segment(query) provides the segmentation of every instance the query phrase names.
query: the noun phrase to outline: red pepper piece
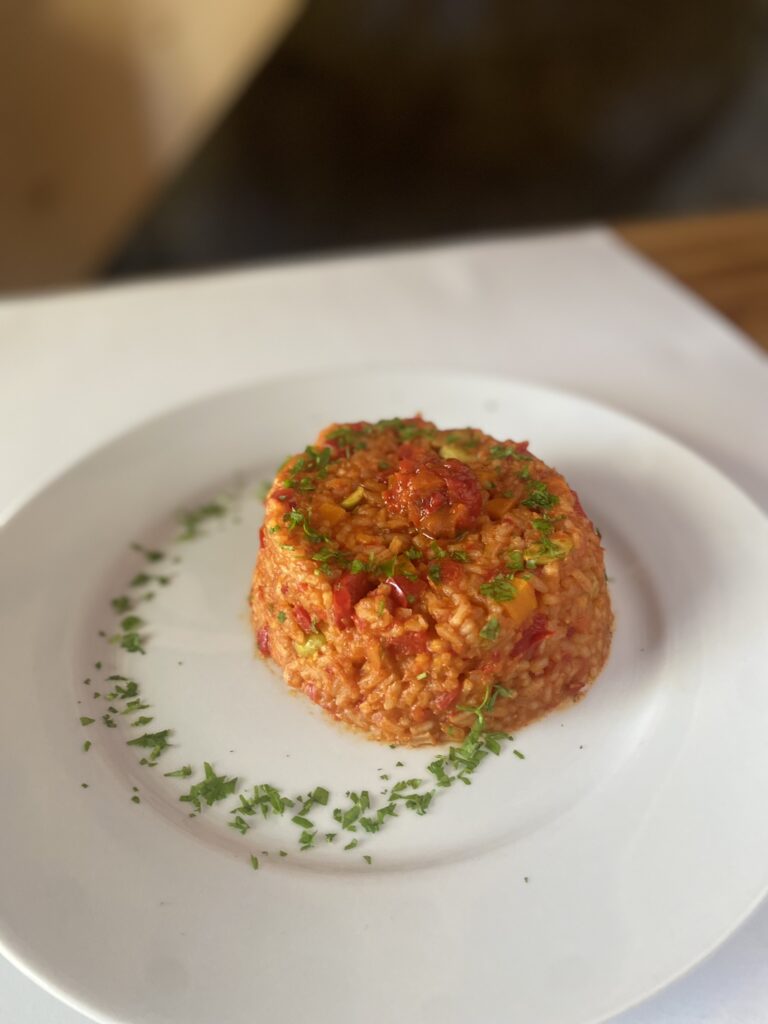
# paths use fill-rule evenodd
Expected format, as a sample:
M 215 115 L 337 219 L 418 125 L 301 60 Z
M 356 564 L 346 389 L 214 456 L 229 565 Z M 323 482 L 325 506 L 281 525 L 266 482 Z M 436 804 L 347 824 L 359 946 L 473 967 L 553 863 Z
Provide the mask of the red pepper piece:
M 448 558 L 441 559 L 440 566 L 440 570 L 441 582 L 455 584 L 464 574 L 464 570 L 461 564 Z
M 441 693 L 435 699 L 433 703 L 434 709 L 439 712 L 444 712 L 453 707 L 459 696 L 460 690 L 457 686 L 455 689 Z
M 426 630 L 405 632 L 400 637 L 389 638 L 385 641 L 387 645 L 393 647 L 399 655 L 413 655 L 424 652 L 427 647 L 428 634 Z
M 386 504 L 394 514 L 404 517 L 414 526 L 432 536 L 450 538 L 475 524 L 482 510 L 483 492 L 479 480 L 471 468 L 457 459 L 442 459 L 432 456 L 422 457 L 420 461 L 415 460 L 420 453 L 414 452 L 411 457 L 400 458 L 398 470 L 390 479 L 388 490 L 383 494 Z
M 330 447 L 334 457 L 338 457 L 343 454 L 351 454 L 355 449 L 346 442 L 343 435 L 339 438 L 326 437 L 323 443 L 324 447 Z M 369 425 L 364 420 L 344 425 L 346 430 L 357 432 L 361 432 Z
M 354 606 L 359 600 L 376 587 L 377 582 L 365 573 L 353 573 L 345 572 L 333 586 L 332 607 L 335 624 L 340 628 L 346 628 L 352 625 Z
M 396 575 L 385 580 L 386 585 L 390 587 L 392 592 L 391 596 L 400 607 L 410 607 L 416 600 L 426 589 L 426 584 L 422 579 L 411 580 L 401 575 Z
M 548 627 L 548 621 L 543 614 L 537 613 L 530 620 L 525 627 L 520 638 L 511 651 L 511 657 L 522 657 L 530 654 L 532 649 L 553 633 Z
M 309 634 L 312 630 L 312 621 L 310 616 L 306 610 L 300 605 L 295 605 L 292 610 L 294 619 L 305 634 Z

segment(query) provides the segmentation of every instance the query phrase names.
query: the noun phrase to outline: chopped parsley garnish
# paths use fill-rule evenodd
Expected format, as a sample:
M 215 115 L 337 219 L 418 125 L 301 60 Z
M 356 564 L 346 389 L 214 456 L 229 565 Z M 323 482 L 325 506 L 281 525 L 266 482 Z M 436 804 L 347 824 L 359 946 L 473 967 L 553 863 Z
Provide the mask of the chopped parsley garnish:
M 104 724 L 109 728 L 116 728 L 117 726 L 112 717 L 110 713 L 106 713 L 101 716 Z
M 123 595 L 112 599 L 111 604 L 114 611 L 119 614 L 125 613 L 125 612 L 130 610 L 132 606 L 132 602 L 130 597 Z
M 347 809 L 339 808 L 334 809 L 333 814 L 333 818 L 346 830 L 355 831 L 355 824 L 364 812 L 370 808 L 370 794 L 366 789 L 359 793 L 351 792 L 347 794 L 351 802 L 351 806 Z
M 540 532 L 546 536 L 551 534 L 558 520 L 557 517 L 555 519 L 549 518 L 537 518 L 532 520 L 532 525 Z
M 522 552 L 517 550 L 511 550 L 506 556 L 507 567 L 514 572 L 521 571 L 524 567 L 524 557 Z
M 108 699 L 113 700 L 118 699 L 129 700 L 138 696 L 139 691 L 137 683 L 122 676 L 110 676 L 107 680 L 108 682 L 120 680 L 116 685 L 113 691 L 107 695 Z M 124 687 L 122 681 L 126 684 Z
M 413 440 L 419 437 L 433 437 L 435 433 L 434 429 L 422 426 L 418 423 L 407 423 L 400 418 L 396 418 L 380 420 L 374 425 L 373 429 L 392 429 L 397 433 L 400 440 L 405 441 Z
M 551 508 L 559 503 L 559 497 L 551 492 L 544 481 L 535 481 L 530 484 L 527 497 L 520 503 L 524 506 L 534 510 L 546 510 Z
M 470 557 L 468 553 L 460 549 L 448 551 L 448 556 L 450 560 L 461 563 L 466 563 L 470 561 Z
M 361 815 L 362 812 L 360 806 L 353 806 L 345 811 L 338 808 L 334 809 L 333 814 L 334 819 L 346 830 L 352 830 L 352 827 Z
M 572 542 L 568 536 L 559 541 L 553 540 L 551 536 L 556 524 L 562 517 L 555 518 L 537 518 L 532 521 L 532 525 L 539 531 L 540 537 L 539 542 L 528 547 L 523 554 L 526 568 L 534 568 L 539 565 L 563 558 L 569 553 L 572 547 Z
M 255 855 L 251 855 L 250 859 L 251 865 L 254 870 L 258 870 L 260 865 L 259 864 L 259 858 Z
M 138 632 L 132 631 L 126 633 L 120 634 L 113 638 L 115 642 L 119 642 L 120 647 L 128 652 L 145 654 L 146 653 L 142 643 L 142 639 Z
M 92 744 L 90 740 L 86 740 L 83 744 L 82 748 L 83 752 L 87 752 L 91 749 Z
M 131 549 L 144 555 L 149 562 L 157 562 L 165 558 L 164 552 L 157 550 L 149 549 L 138 543 L 131 543 Z
M 170 772 L 164 773 L 164 777 L 175 778 L 186 778 L 192 775 L 193 770 L 191 766 L 187 765 Z
M 332 563 L 345 567 L 349 565 L 350 571 L 355 572 L 363 571 L 367 567 L 366 564 L 357 559 L 350 562 L 350 557 L 347 553 L 342 551 L 325 543 L 322 548 L 311 556 L 313 561 L 321 563 L 315 573 L 326 575 L 332 575 L 334 571 L 334 567 Z
M 428 791 L 421 794 L 412 794 L 400 798 L 404 799 L 406 808 L 413 810 L 420 816 L 425 815 L 434 795 L 434 791 Z
M 491 641 L 493 641 L 497 639 L 500 633 L 500 624 L 498 619 L 493 617 L 488 619 L 484 626 L 480 631 L 480 636 L 484 639 Z
M 301 853 L 309 849 L 314 845 L 317 834 L 317 831 L 312 831 L 306 830 L 301 833 L 299 840 L 299 846 Z
M 367 448 L 363 430 L 356 430 L 346 426 L 341 426 L 331 432 L 327 436 L 328 440 L 335 441 L 337 446 L 341 452 L 349 454 L 356 450 L 362 450 Z
M 214 518 L 220 518 L 226 515 L 227 509 L 221 502 L 213 501 L 202 505 L 196 509 L 182 514 L 179 518 L 182 527 L 182 531 L 176 540 L 185 541 L 201 536 L 201 525 Z
M 319 544 L 324 543 L 328 541 L 328 537 L 314 530 L 309 521 L 309 516 L 305 513 L 297 509 L 293 509 L 283 515 L 283 520 L 287 525 L 289 530 L 293 530 L 298 526 L 302 526 L 304 533 L 311 542 Z
M 138 711 L 147 709 L 149 705 L 145 703 L 139 698 L 127 702 L 121 714 L 125 715 L 137 712 Z
M 373 864 L 372 863 L 372 857 L 369 855 L 363 855 L 363 858 L 365 862 L 369 865 Z
M 510 691 L 499 685 L 487 688 L 483 701 L 476 707 L 459 707 L 458 710 L 472 713 L 475 717 L 475 722 L 461 745 L 451 747 L 447 755 L 440 755 L 428 765 L 428 770 L 435 776 L 438 786 L 445 788 L 451 787 L 457 780 L 470 785 L 472 774 L 489 753 L 499 754 L 501 749 L 501 741 L 510 738 L 504 733 L 496 733 L 485 731 L 485 716 L 492 711 L 499 696 L 511 696 Z
M 276 617 L 277 619 L 281 624 L 285 622 L 287 617 L 286 613 L 283 611 L 279 611 L 281 612 L 278 612 Z
M 127 741 L 127 745 L 151 749 L 149 757 L 150 761 L 156 761 L 161 754 L 169 747 L 168 738 L 172 731 L 170 728 L 153 733 L 145 733 L 131 740 Z
M 343 849 L 346 851 L 348 851 L 357 847 L 360 841 L 356 839 L 352 839 L 350 842 L 345 845 Z
M 532 456 L 524 452 L 520 452 L 513 448 L 503 445 L 496 444 L 490 447 L 489 454 L 492 459 L 500 459 L 511 458 L 519 460 L 530 460 Z
M 179 797 L 179 801 L 191 803 L 197 813 L 201 812 L 203 803 L 210 806 L 225 799 L 235 791 L 237 784 L 237 778 L 228 778 L 224 775 L 218 776 L 209 762 L 204 762 L 204 769 L 205 777 L 203 781 L 193 784 L 190 788 L 189 792 Z
M 442 568 L 440 562 L 433 562 L 428 566 L 427 573 L 428 577 L 435 583 L 440 583 L 442 579 Z
M 315 484 L 311 477 L 305 474 L 316 473 L 319 478 L 327 477 L 327 468 L 332 453 L 329 447 L 318 449 L 308 445 L 304 453 L 298 457 L 291 467 L 290 473 L 285 482 L 287 486 L 304 492 L 314 490 Z
M 144 620 L 135 615 L 131 615 L 122 619 L 121 624 L 122 630 L 126 632 L 135 632 L 143 627 L 145 624 Z
M 87 726 L 94 723 L 95 719 L 90 717 L 84 716 L 80 716 L 80 722 L 81 726 Z
M 493 580 L 480 585 L 479 589 L 480 593 L 500 603 L 513 600 L 517 595 L 517 591 L 508 577 L 498 573 Z
M 392 577 L 395 575 L 397 566 L 397 557 L 396 555 L 377 564 L 374 563 L 370 568 L 373 572 L 386 578 Z
M 540 565 L 564 558 L 571 549 L 573 543 L 568 539 L 561 542 L 554 541 L 545 536 L 540 543 L 525 550 L 525 567 L 531 569 Z
M 409 441 L 419 437 L 433 437 L 435 433 L 433 429 L 421 427 L 415 424 L 406 424 L 398 428 L 398 432 L 402 441 Z
M 266 784 L 254 785 L 251 797 L 247 797 L 243 794 L 239 795 L 240 805 L 232 813 L 241 813 L 247 815 L 255 815 L 259 810 L 265 819 L 272 814 L 283 815 L 286 809 L 294 806 L 293 800 L 281 794 L 276 787 Z

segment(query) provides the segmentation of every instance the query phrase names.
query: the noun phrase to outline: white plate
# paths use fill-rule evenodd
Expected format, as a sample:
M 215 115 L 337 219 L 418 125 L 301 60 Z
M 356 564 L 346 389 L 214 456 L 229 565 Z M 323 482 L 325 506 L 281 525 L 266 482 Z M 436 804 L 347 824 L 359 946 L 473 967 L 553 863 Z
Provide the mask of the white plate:
M 151 422 L 75 467 L 22 510 L 0 536 L 4 685 L 0 737 L 3 884 L 0 888 L 0 949 L 50 991 L 99 1021 L 138 1024 L 245 1024 L 257 1020 L 463 1024 L 467 1020 L 577 1024 L 602 1020 L 670 981 L 723 941 L 763 895 L 768 884 L 768 820 L 761 810 L 768 782 L 765 591 L 768 568 L 768 527 L 750 501 L 698 457 L 643 425 L 581 399 L 494 378 L 387 369 L 282 381 L 211 399 Z M 245 606 L 261 508 L 247 487 L 233 513 L 206 526 L 206 537 L 174 547 L 174 512 L 214 495 L 240 473 L 267 478 L 286 453 L 300 448 L 328 421 L 410 414 L 417 409 L 443 426 L 476 425 L 500 437 L 530 438 L 535 452 L 567 474 L 603 533 L 618 627 L 609 664 L 585 701 L 518 734 L 524 761 L 507 752 L 484 763 L 471 787 L 444 792 L 426 817 L 402 816 L 384 832 L 346 853 L 336 844 L 299 854 L 290 822 L 267 823 L 243 837 L 226 827 L 228 801 L 191 821 L 178 797 L 189 784 L 160 774 L 184 763 L 214 762 L 217 771 L 294 790 L 376 788 L 377 770 L 421 774 L 430 755 L 377 746 L 334 726 L 254 659 Z M 137 538 L 183 556 L 147 611 L 152 633 L 146 656 L 119 652 L 96 634 L 115 628 L 109 601 L 145 563 L 128 545 Z M 80 727 L 78 716 L 107 710 L 91 693 L 111 670 L 138 678 L 155 720 L 150 728 L 174 727 L 174 746 L 154 769 L 138 766 L 130 725 Z M 271 849 L 254 873 L 248 856 Z

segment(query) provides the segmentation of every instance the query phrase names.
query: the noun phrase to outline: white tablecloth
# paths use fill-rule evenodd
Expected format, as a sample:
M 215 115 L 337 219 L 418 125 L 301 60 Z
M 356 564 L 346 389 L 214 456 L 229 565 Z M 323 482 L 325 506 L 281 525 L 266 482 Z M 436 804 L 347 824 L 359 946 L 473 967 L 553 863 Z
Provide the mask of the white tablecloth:
M 410 361 L 484 369 L 577 391 L 648 420 L 706 456 L 768 509 L 768 359 L 717 315 L 627 249 L 607 230 L 591 230 L 524 239 L 502 240 L 154 282 L 0 303 L 0 525 L 34 491 L 90 450 L 157 412 L 254 379 L 318 367 Z M 615 1024 L 763 1024 L 768 1018 L 768 904 L 764 904 L 721 949 L 688 975 L 648 1001 L 615 1019 Z M 47 995 L 0 957 L 0 1022 L 11 1024 L 83 1024 L 84 1018 Z

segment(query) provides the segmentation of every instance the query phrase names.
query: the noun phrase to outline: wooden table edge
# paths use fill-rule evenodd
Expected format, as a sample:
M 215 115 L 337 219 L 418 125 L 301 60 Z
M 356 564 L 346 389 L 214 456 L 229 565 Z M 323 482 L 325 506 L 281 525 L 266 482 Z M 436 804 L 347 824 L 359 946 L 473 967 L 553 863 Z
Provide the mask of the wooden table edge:
M 739 211 L 664 219 L 619 222 L 612 226 L 620 238 L 693 291 L 735 324 L 764 350 L 768 352 L 768 208 L 761 207 Z

